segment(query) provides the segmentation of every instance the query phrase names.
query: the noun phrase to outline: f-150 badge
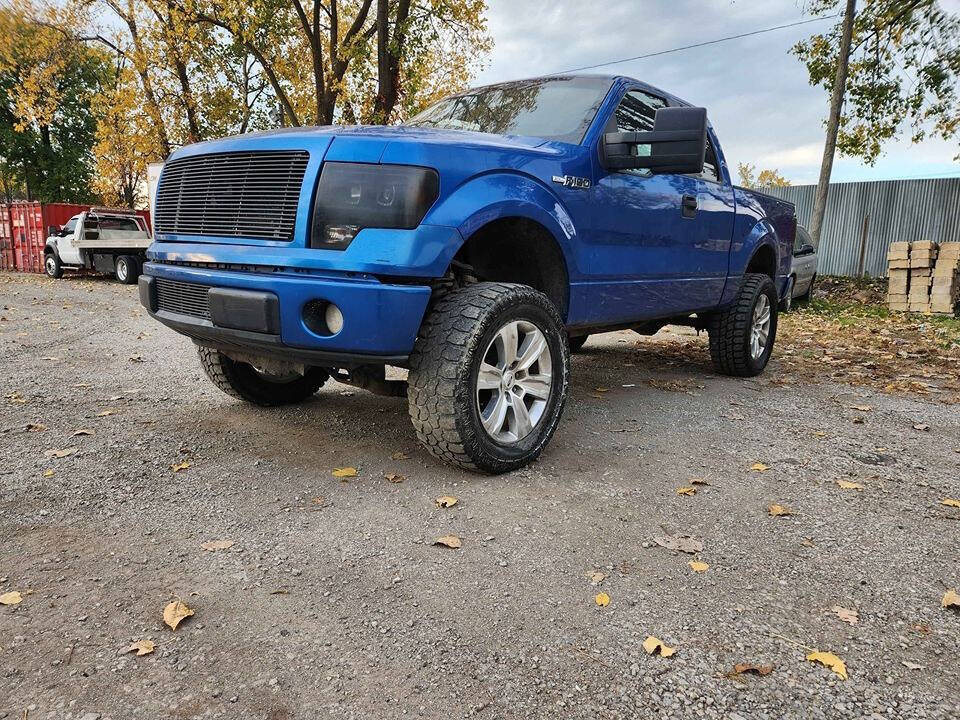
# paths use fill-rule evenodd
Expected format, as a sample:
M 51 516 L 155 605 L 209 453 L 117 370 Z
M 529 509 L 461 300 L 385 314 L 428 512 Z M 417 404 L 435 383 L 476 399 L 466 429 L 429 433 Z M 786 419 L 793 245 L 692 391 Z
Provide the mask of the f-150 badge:
M 588 189 L 591 185 L 591 179 L 567 175 L 562 176 L 554 175 L 551 180 L 566 187 L 577 189 Z

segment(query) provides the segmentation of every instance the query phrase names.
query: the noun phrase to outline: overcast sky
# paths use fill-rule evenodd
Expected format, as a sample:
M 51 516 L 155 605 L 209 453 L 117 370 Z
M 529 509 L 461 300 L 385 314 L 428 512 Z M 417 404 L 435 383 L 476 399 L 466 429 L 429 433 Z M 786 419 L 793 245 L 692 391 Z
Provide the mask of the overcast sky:
M 809 86 L 805 67 L 788 50 L 797 41 L 829 26 L 830 20 L 815 23 L 643 60 L 617 64 L 590 71 L 631 76 L 662 88 L 694 104 L 706 106 L 732 170 L 742 161 L 764 168 L 776 168 L 795 184 L 816 183 L 824 140 L 823 122 L 830 102 L 825 90 Z M 551 73 L 789 23 L 805 17 L 801 1 L 793 0 L 489 0 L 489 29 L 496 43 L 489 62 L 476 81 L 480 84 Z M 855 160 L 837 157 L 833 171 L 833 181 L 849 181 L 960 175 L 960 163 L 952 162 L 959 145 L 931 139 L 915 146 L 902 139 L 887 146 L 885 155 L 872 167 Z M 942 5 L 960 12 L 960 0 L 943 0 Z

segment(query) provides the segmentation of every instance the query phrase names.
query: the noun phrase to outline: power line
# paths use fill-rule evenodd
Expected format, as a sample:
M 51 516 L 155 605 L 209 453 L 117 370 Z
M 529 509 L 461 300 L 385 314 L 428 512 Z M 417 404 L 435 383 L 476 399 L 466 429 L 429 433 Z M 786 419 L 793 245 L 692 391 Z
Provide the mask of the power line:
M 757 35 L 774 31 L 840 17 L 840 13 L 835 15 L 818 17 L 794 22 L 769 28 L 757 30 L 707 41 L 636 56 L 565 70 L 555 74 L 564 74 L 586 70 L 643 59 L 710 45 L 741 38 Z

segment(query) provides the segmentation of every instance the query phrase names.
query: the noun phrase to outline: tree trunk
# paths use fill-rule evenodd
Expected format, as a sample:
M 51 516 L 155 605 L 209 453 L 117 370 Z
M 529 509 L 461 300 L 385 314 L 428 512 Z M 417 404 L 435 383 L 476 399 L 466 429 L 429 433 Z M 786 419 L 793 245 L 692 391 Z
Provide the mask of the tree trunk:
M 829 185 L 836 148 L 840 116 L 845 95 L 853 27 L 856 10 L 856 0 L 846 0 L 846 7 L 843 21 L 841 43 L 838 53 L 837 66 L 831 100 L 824 150 L 819 179 L 815 195 L 813 211 L 809 231 L 815 247 L 819 247 L 820 237 L 829 189 Z
M 410 7 L 410 0 L 401 0 L 397 3 L 396 18 L 392 38 L 390 33 L 389 12 L 389 0 L 378 0 L 377 10 L 378 62 L 378 91 L 373 112 L 374 122 L 381 124 L 388 124 L 399 97 L 400 59 L 403 53 L 406 28 Z

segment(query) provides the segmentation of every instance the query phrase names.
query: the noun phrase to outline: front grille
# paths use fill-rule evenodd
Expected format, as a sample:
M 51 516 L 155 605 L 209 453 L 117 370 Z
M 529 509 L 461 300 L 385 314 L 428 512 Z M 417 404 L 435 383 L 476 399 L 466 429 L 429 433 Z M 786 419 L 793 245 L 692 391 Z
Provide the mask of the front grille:
M 157 304 L 158 310 L 187 315 L 208 320 L 211 318 L 208 304 L 207 293 L 211 286 L 171 280 L 157 277 L 155 279 Z
M 208 236 L 221 236 L 290 241 L 293 237 L 299 198 L 309 155 L 306 151 L 259 151 L 199 155 L 177 159 L 167 163 L 163 169 L 156 195 L 154 220 L 156 232 Z

